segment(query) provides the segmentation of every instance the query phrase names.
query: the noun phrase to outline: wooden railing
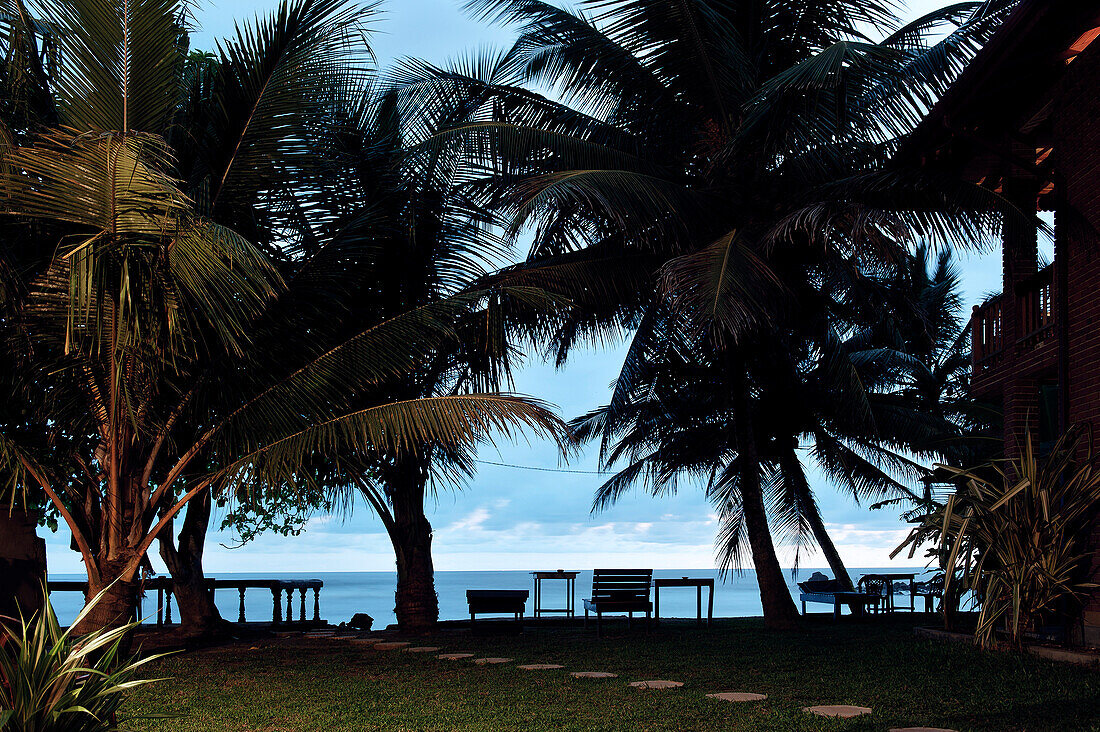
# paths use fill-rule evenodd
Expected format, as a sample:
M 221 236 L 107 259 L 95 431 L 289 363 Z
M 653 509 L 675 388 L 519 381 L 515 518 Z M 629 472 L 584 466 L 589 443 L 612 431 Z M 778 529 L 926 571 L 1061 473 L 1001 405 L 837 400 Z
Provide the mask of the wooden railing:
M 1016 341 L 1024 350 L 1031 350 L 1048 339 L 1054 332 L 1055 316 L 1053 282 L 1053 266 L 1049 265 L 1015 287 L 1015 302 L 1018 324 L 1016 331 Z M 974 308 L 971 321 L 972 361 L 975 373 L 1000 363 L 1002 354 L 1008 345 L 1005 340 L 1006 294 L 1001 294 Z
M 1051 266 L 1047 266 L 1032 278 L 1020 284 L 1017 289 L 1018 307 L 1020 314 L 1020 340 L 1036 342 L 1043 339 L 1045 333 L 1052 330 L 1054 322 L 1053 289 L 1053 272 Z
M 229 580 L 209 578 L 205 582 L 212 599 L 217 589 L 236 589 L 239 595 L 238 617 L 237 622 L 246 623 L 245 593 L 247 589 L 265 589 L 270 591 L 272 599 L 271 623 L 277 625 L 296 623 L 320 623 L 319 594 L 324 582 L 319 579 L 295 580 L 255 579 Z M 157 577 L 145 581 L 142 586 L 146 596 L 153 590 L 157 591 L 156 613 L 157 625 L 172 624 L 172 595 L 175 587 L 170 577 Z M 80 581 L 53 581 L 48 583 L 49 591 L 78 591 L 86 594 L 87 583 Z M 312 619 L 306 620 L 306 595 L 311 589 L 313 593 Z M 299 594 L 298 621 L 294 620 L 294 592 Z M 139 596 L 138 617 L 144 617 L 141 607 L 143 597 Z M 283 592 L 286 596 L 285 621 L 283 611 Z
M 972 358 L 975 369 L 987 359 L 1002 352 L 1004 348 L 1004 296 L 1000 295 L 979 306 L 974 307 L 971 324 L 972 334 Z

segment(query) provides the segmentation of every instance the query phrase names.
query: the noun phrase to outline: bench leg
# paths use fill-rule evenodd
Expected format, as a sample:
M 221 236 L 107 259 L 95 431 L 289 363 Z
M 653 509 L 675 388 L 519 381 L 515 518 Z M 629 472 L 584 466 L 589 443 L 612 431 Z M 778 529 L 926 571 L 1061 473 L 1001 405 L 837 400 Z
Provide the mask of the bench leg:
M 584 610 L 584 614 L 583 629 L 587 630 L 587 627 L 589 612 L 587 605 Z
M 596 612 L 596 624 L 597 638 L 601 637 L 602 627 L 602 611 L 598 610 Z
M 834 608 L 833 612 L 834 620 L 839 620 L 841 613 L 841 604 L 839 598 L 835 598 L 834 601 Z
M 807 610 L 806 603 L 803 599 L 803 601 L 801 601 L 802 611 L 803 616 L 807 615 Z

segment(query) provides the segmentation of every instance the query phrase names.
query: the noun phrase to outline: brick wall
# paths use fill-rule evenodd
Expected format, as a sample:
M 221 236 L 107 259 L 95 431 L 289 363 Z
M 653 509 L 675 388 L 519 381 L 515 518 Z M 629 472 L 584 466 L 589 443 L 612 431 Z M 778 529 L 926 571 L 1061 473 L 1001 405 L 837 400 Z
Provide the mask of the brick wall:
M 1059 94 L 1055 116 L 1055 161 L 1061 198 L 1056 218 L 1056 256 L 1065 268 L 1068 348 L 1065 395 L 1068 422 L 1092 422 L 1096 438 L 1100 442 L 1100 234 L 1100 94 L 1100 44 L 1094 44 L 1070 65 L 1070 72 Z M 1100 592 L 1096 592 L 1086 609 L 1084 641 L 1092 645 L 1100 645 Z M 1092 535 L 1094 581 L 1100 581 L 1100 517 L 1096 519 Z M 1100 444 L 1093 448 L 1100 454 Z

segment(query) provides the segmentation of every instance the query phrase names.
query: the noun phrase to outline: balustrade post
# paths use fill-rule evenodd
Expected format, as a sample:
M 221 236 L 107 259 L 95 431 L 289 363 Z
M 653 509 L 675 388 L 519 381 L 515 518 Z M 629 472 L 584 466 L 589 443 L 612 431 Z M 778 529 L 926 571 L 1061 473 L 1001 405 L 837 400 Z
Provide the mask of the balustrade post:
M 239 615 L 238 622 L 243 624 L 246 620 L 245 611 L 245 593 L 246 589 L 244 585 L 238 586 L 239 594 Z
M 171 604 L 172 590 L 167 588 L 165 590 L 165 624 L 172 624 L 172 619 Z
M 293 623 L 293 609 L 292 604 L 293 588 L 286 588 L 287 597 L 286 618 L 287 623 Z
M 305 622 L 306 618 L 305 613 L 306 612 L 305 607 L 306 587 L 303 586 L 299 588 L 300 599 L 300 603 L 299 616 L 300 622 Z
M 164 597 L 163 588 L 158 587 L 157 592 L 157 606 L 156 611 L 157 621 L 157 626 L 163 626 L 163 611 Z
M 319 611 L 319 593 L 320 587 L 315 586 L 313 589 L 314 595 L 314 599 L 313 620 L 317 622 L 321 621 L 320 620 Z
M 273 608 L 272 621 L 274 625 L 278 625 L 282 623 L 281 606 L 281 587 L 273 586 L 271 590 L 273 602 Z

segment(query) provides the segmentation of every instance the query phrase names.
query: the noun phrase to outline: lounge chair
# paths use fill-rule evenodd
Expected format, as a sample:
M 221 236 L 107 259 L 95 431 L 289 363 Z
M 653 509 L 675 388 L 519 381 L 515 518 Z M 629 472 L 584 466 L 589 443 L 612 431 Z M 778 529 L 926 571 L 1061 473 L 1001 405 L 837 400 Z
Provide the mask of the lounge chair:
M 807 602 L 833 605 L 833 618 L 840 618 L 842 605 L 848 605 L 852 613 L 856 615 L 862 615 L 866 606 L 872 601 L 872 597 L 864 593 L 846 589 L 844 584 L 837 580 L 829 578 L 816 571 L 808 580 L 798 584 L 801 591 L 800 597 L 803 616 L 808 612 L 806 606 Z

